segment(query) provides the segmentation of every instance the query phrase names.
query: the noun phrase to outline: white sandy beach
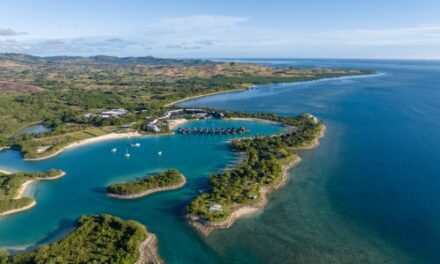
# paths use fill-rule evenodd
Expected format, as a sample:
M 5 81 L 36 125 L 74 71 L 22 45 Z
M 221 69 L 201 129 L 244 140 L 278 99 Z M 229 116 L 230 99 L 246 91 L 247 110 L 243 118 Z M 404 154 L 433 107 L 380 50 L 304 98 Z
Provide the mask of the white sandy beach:
M 189 121 L 190 120 L 188 120 L 184 118 L 178 118 L 180 119 L 175 119 L 169 120 L 169 129 L 172 130 L 181 125 Z
M 14 172 L 8 171 L 10 170 L 0 169 L 0 173 L 7 174 L 11 174 Z
M 21 185 L 14 198 L 14 199 L 18 199 L 22 198 L 30 186 L 36 181 L 45 181 L 54 180 L 58 179 L 62 177 L 67 173 L 63 172 L 58 175 L 52 177 L 40 178 L 36 178 L 25 182 Z
M 112 133 L 96 137 L 94 137 L 74 142 L 68 145 L 49 155 L 37 158 L 26 159 L 24 160 L 31 161 L 35 161 L 47 159 L 55 156 L 61 153 L 62 151 L 80 146 L 101 141 L 116 139 L 126 138 L 133 137 L 138 137 L 145 136 L 137 132 L 129 132 L 127 133 Z
M 23 198 L 26 193 L 31 185 L 36 181 L 43 180 L 54 180 L 62 177 L 66 174 L 64 171 L 58 175 L 52 176 L 54 177 L 42 178 L 36 178 L 32 180 L 29 180 L 23 183 L 20 187 L 13 199 L 18 199 Z M 24 207 L 11 210 L 0 213 L 0 216 L 3 216 L 8 215 L 27 210 L 33 207 L 38 203 L 34 200 L 32 203 Z M 0 170 L 0 172 L 2 172 L 6 174 L 11 174 L 12 172 L 4 170 Z
M 37 204 L 35 200 L 33 201 L 28 205 L 24 207 L 11 210 L 3 212 L 4 213 L 0 213 L 0 216 L 4 216 L 20 212 L 28 210 L 35 206 Z
M 3 146 L 5 147 L 0 147 L 0 151 L 7 150 L 11 148 L 8 146 Z

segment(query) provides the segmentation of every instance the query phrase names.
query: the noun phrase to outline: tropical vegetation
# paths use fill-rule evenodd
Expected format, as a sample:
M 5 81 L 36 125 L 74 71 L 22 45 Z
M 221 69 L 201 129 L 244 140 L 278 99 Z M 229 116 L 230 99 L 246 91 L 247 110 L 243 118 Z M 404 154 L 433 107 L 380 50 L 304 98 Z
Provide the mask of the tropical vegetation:
M 174 169 L 170 169 L 152 176 L 148 176 L 141 179 L 126 182 L 122 183 L 118 183 L 108 186 L 107 191 L 110 194 L 125 196 L 133 195 L 145 192 L 151 190 L 159 188 L 164 188 L 176 186 L 183 183 L 184 179 L 182 175 L 179 171 Z
M 19 190 L 22 185 L 29 180 L 44 179 L 55 177 L 60 175 L 64 172 L 60 170 L 50 170 L 46 172 L 22 172 L 10 174 L 0 174 L 0 214 L 12 210 L 22 208 L 28 206 L 34 202 L 33 198 L 25 197 L 16 197 Z
M 132 57 L 122 58 L 106 56 L 82 57 L 57 56 L 53 57 L 39 57 L 21 54 L 0 54 L 0 146 L 12 146 L 22 151 L 25 158 L 36 158 L 49 155 L 76 140 L 94 137 L 105 133 L 121 131 L 121 125 L 132 130 L 147 130 L 147 123 L 165 112 L 169 103 L 183 98 L 215 92 L 249 88 L 253 84 L 281 82 L 291 82 L 352 75 L 367 74 L 372 71 L 345 69 L 274 67 L 243 63 L 224 63 L 201 60 L 184 60 L 162 59 L 150 57 Z M 21 129 L 38 121 L 52 130 L 38 135 L 18 135 Z M 114 108 L 125 108 L 129 113 L 120 117 L 103 117 L 99 115 L 102 111 Z
M 133 221 L 125 221 L 117 217 L 106 215 L 97 215 L 95 216 L 82 216 L 79 220 L 75 230 L 59 241 L 52 244 L 42 246 L 35 250 L 25 252 L 10 256 L 4 253 L 0 255 L 0 263 L 23 264 L 27 264 L 31 263 L 36 264 L 73 263 L 112 263 L 131 264 L 136 262 L 140 256 L 140 244 L 147 238 L 148 234 L 146 228 L 137 222 Z
M 211 189 L 201 194 L 190 203 L 188 207 L 188 212 L 190 216 L 194 216 L 200 219 L 215 222 L 223 221 L 236 209 L 246 205 L 253 205 L 259 202 L 262 197 L 260 192 L 263 187 L 271 188 L 278 184 L 282 179 L 282 166 L 292 161 L 296 158 L 295 149 L 307 146 L 314 142 L 323 128 L 323 124 L 315 119 L 311 116 L 307 115 L 287 117 L 270 114 L 260 114 L 230 113 L 226 116 L 233 117 L 242 117 L 259 118 L 279 122 L 287 126 L 285 131 L 277 135 L 234 140 L 231 143 L 231 149 L 237 151 L 245 153 L 244 159 L 234 168 L 210 176 L 210 181 Z

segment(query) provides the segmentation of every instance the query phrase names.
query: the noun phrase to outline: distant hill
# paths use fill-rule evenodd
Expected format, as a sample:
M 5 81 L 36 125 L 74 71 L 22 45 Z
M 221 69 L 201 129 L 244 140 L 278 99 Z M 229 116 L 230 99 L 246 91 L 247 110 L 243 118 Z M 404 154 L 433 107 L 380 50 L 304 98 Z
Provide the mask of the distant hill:
M 138 57 L 121 57 L 101 55 L 85 57 L 77 56 L 55 56 L 43 57 L 24 54 L 16 53 L 0 53 L 0 60 L 8 60 L 16 63 L 37 64 L 51 64 L 56 63 L 76 65 L 104 65 L 108 64 L 115 65 L 119 64 L 122 65 L 152 65 L 156 66 L 161 65 L 195 65 L 212 64 L 213 62 L 205 60 L 195 59 L 175 59 L 157 58 L 152 56 Z

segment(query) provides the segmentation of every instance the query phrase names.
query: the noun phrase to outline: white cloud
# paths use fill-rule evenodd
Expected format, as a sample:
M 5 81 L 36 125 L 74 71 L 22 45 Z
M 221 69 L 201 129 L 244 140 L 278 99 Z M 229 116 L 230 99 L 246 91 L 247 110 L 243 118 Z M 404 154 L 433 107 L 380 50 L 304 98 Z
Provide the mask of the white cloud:
M 41 55 L 85 55 L 108 54 L 117 54 L 122 51 L 130 49 L 139 50 L 147 50 L 152 49 L 145 43 L 112 37 L 88 37 L 84 38 L 60 39 L 27 40 L 18 41 L 10 39 L 6 40 L 0 40 L 0 52 L 17 52 Z
M 440 58 L 440 25 L 419 25 L 410 27 L 340 30 L 314 31 L 290 28 L 271 28 L 251 25 L 249 17 L 242 17 L 211 15 L 199 15 L 201 16 L 178 17 L 161 19 L 144 27 L 143 31 L 134 33 L 129 36 L 109 36 L 87 37 L 68 39 L 18 40 L 8 39 L 0 40 L 0 52 L 26 52 L 34 54 L 47 55 L 63 54 L 70 55 L 87 55 L 100 54 L 141 56 L 146 55 L 151 55 L 173 57 L 185 57 L 260 56 L 299 57 L 303 56 L 316 57 L 383 57 L 388 54 L 394 57 L 416 56 L 419 54 L 424 57 Z
M 17 32 L 11 29 L 7 28 L 0 28 L 0 36 L 14 36 L 26 34 L 25 32 Z

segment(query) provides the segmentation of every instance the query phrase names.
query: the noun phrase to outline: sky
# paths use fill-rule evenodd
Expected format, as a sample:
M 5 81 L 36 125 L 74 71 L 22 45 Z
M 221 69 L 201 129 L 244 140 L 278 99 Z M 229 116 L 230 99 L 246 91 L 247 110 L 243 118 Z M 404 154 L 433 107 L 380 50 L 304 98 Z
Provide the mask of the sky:
M 360 58 L 409 59 L 440 59 L 440 0 L 335 0 L 331 1 L 325 0 L 252 0 L 179 0 L 118 0 L 1 0 L 0 5 L 0 52 L 13 52 L 44 56 L 61 55 L 81 55 L 149 56 L 180 58 Z

